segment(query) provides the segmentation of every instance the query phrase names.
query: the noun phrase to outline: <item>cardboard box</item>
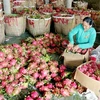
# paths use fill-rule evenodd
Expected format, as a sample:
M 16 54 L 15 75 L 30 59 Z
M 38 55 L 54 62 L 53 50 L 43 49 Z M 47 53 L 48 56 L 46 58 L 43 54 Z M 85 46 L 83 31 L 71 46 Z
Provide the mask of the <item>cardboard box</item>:
M 69 67 L 73 69 L 74 68 L 75 68 L 80 65 L 85 61 L 88 61 L 89 57 L 89 52 L 87 51 L 88 52 L 84 55 L 78 53 L 74 53 L 76 54 L 70 52 L 66 52 L 66 48 L 65 50 L 61 56 L 64 57 L 64 65 Z
M 77 67 L 74 78 L 76 80 L 82 85 L 87 88 L 91 90 L 99 97 L 100 95 L 100 81 L 95 80 L 92 78 L 81 72 L 78 68 L 82 66 L 83 64 L 81 65 L 78 67 Z M 88 63 L 90 62 L 86 62 Z M 85 62 L 84 65 L 85 64 L 86 64 Z

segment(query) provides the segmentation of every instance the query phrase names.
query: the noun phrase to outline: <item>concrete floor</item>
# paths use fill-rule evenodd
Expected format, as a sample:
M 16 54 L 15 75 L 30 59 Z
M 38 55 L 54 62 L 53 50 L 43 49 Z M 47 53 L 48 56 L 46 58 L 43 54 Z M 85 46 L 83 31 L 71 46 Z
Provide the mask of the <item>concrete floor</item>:
M 12 36 L 14 37 L 10 36 L 6 36 L 5 42 L 2 44 L 7 44 L 18 43 L 19 44 L 23 38 L 24 39 L 25 39 L 29 37 L 34 37 L 27 31 L 20 36 Z M 100 32 L 97 32 L 97 35 L 95 43 L 95 47 L 98 47 L 96 46 L 100 45 Z M 66 37 L 67 37 L 67 36 L 66 35 Z

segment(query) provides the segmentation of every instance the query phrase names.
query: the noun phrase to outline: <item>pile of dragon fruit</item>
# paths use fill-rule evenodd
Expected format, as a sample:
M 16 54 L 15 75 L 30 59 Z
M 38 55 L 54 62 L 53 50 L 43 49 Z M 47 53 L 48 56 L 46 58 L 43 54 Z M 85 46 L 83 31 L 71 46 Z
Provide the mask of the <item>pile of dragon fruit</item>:
M 86 64 L 84 64 L 80 67 L 79 68 L 80 71 L 90 77 L 98 81 L 100 81 L 100 64 L 95 63 L 97 62 L 92 61 Z
M 67 47 L 66 50 L 67 52 L 76 53 L 84 55 L 85 54 L 88 52 L 90 53 L 94 48 L 82 49 L 80 48 L 76 51 L 73 50 L 73 48 Z
M 68 75 L 72 75 L 67 71 L 67 66 L 62 65 L 64 64 L 59 65 L 58 61 L 52 60 L 52 57 L 47 53 L 56 53 L 61 54 L 66 47 L 68 43 L 68 41 L 64 39 L 60 36 L 58 34 L 48 33 L 43 36 L 42 36 L 35 38 L 28 38 L 20 43 L 22 44 L 15 44 L 0 45 L 0 100 L 5 100 L 4 97 L 5 93 L 6 94 L 10 97 L 16 96 L 17 95 L 23 90 L 28 88 L 29 84 L 30 84 L 36 88 L 36 90 L 34 90 L 28 94 L 23 98 L 26 100 L 51 100 L 52 96 L 52 94 L 58 96 L 62 96 L 66 97 L 71 95 L 77 91 L 81 91 L 82 89 L 73 79 L 69 79 L 68 76 Z

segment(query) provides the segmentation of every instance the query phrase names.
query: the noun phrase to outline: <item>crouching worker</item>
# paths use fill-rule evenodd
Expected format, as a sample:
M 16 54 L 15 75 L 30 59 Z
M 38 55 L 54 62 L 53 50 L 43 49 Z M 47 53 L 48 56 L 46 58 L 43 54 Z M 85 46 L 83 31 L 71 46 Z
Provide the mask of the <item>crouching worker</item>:
M 84 18 L 82 23 L 78 25 L 69 32 L 69 40 L 68 49 L 72 48 L 74 52 L 78 50 L 79 48 L 84 49 L 92 48 L 96 39 L 96 31 L 94 27 L 93 26 L 93 21 L 90 17 L 86 17 Z M 74 37 L 75 35 L 75 39 Z

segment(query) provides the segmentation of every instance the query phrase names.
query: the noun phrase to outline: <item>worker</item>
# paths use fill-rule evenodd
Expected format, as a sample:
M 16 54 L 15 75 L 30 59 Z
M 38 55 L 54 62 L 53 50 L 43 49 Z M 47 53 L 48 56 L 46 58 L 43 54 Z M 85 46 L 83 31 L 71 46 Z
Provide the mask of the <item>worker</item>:
M 84 49 L 92 48 L 96 39 L 96 31 L 94 27 L 93 26 L 93 22 L 92 18 L 88 17 L 85 17 L 83 20 L 83 22 L 79 24 L 69 32 L 68 37 L 69 35 L 69 42 L 68 46 L 69 50 L 71 48 L 74 50 L 72 51 L 77 51 L 79 48 Z

